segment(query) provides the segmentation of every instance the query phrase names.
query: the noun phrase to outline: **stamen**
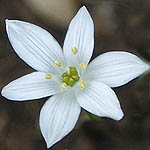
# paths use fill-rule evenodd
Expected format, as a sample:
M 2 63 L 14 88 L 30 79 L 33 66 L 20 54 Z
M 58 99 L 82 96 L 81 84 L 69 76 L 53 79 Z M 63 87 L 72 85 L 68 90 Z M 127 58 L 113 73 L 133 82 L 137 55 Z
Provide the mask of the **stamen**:
M 83 63 L 80 64 L 81 69 L 85 69 L 87 66 L 87 64 Z
M 66 83 L 62 83 L 60 87 L 63 91 L 67 86 L 67 84 Z
M 76 55 L 78 51 L 76 47 L 75 47 L 73 49 L 72 47 L 72 52 L 75 56 Z
M 45 77 L 47 79 L 51 79 L 52 77 L 52 75 L 50 74 L 46 74 Z
M 61 67 L 61 63 L 60 60 L 56 60 L 55 63 L 57 67 Z
M 81 80 L 80 83 L 81 88 L 83 89 L 87 87 L 86 82 L 83 80 Z

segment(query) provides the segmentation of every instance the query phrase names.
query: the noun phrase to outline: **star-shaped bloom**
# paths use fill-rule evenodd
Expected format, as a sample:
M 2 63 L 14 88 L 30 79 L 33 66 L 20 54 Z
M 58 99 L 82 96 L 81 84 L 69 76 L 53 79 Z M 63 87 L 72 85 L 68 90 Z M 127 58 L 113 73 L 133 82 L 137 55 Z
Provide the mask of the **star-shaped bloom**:
M 48 99 L 41 110 L 40 115 L 40 128 L 43 136 L 47 144 L 47 147 L 50 147 L 69 133 L 74 127 L 78 119 L 82 107 L 89 112 L 102 117 L 108 117 L 119 121 L 123 116 L 119 101 L 111 87 L 117 87 L 125 84 L 144 73 L 148 68 L 150 67 L 136 56 L 130 53 L 118 51 L 108 52 L 96 57 L 93 61 L 89 63 L 91 57 L 93 52 L 94 42 L 94 27 L 92 19 L 85 6 L 83 6 L 72 20 L 69 26 L 64 43 L 63 51 L 53 36 L 43 29 L 30 23 L 16 20 L 6 20 L 6 30 L 11 44 L 18 56 L 26 62 L 31 67 L 37 71 L 32 73 L 31 73 L 13 81 L 2 89 L 2 95 L 8 99 L 18 101 L 22 101 L 36 99 L 53 95 L 53 96 Z

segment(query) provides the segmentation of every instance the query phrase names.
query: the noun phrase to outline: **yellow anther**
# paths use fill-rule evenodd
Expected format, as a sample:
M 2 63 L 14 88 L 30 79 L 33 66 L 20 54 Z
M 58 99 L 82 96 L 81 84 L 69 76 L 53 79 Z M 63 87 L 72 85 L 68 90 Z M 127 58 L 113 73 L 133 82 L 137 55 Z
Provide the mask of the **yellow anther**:
M 61 67 L 61 62 L 58 60 L 56 60 L 55 63 L 57 67 Z
M 67 84 L 66 83 L 62 83 L 60 87 L 63 91 L 67 86 Z
M 51 79 L 52 77 L 52 75 L 50 74 L 46 74 L 45 77 L 47 79 Z
M 81 80 L 80 83 L 81 88 L 83 89 L 87 87 L 86 82 L 83 80 Z
M 76 55 L 78 51 L 76 47 L 72 48 L 72 53 Z
M 87 64 L 83 63 L 80 64 L 81 69 L 85 69 L 87 66 Z

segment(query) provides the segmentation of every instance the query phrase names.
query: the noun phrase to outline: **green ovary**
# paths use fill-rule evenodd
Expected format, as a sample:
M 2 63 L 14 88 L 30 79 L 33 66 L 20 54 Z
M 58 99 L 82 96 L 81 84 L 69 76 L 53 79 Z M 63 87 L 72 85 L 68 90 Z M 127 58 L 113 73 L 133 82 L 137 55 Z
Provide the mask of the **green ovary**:
M 62 83 L 66 83 L 67 85 L 73 87 L 71 86 L 75 86 L 73 85 L 78 81 L 79 81 L 80 78 L 77 71 L 75 67 L 69 67 L 68 70 L 68 72 L 63 73 L 61 77 L 62 77 Z

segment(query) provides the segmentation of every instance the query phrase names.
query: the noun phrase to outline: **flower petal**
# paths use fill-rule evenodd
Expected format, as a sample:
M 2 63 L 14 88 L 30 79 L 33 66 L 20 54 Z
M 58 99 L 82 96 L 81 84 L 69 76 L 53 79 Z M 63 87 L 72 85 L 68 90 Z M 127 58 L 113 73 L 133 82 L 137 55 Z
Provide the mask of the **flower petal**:
M 74 65 L 77 63 L 79 64 L 84 63 L 88 64 L 93 52 L 94 40 L 94 27 L 92 19 L 90 15 L 85 6 L 83 6 L 72 20 L 69 26 L 64 43 L 64 48 L 63 46 L 64 54 L 68 63 L 68 65 Z M 79 51 L 75 54 L 72 53 L 72 48 L 75 48 Z
M 10 83 L 2 89 L 2 96 L 6 97 L 7 99 L 21 101 L 27 100 L 36 99 L 49 96 L 57 93 L 61 92 L 60 88 L 56 81 L 53 79 L 46 79 L 45 77 L 45 73 L 39 72 L 35 72 L 30 74 L 29 74 L 15 80 Z
M 120 104 L 116 95 L 113 90 L 106 85 L 106 84 L 99 82 L 95 80 L 96 81 L 93 81 L 87 82 L 87 88 L 81 90 L 76 93 L 77 100 L 79 103 L 81 107 L 90 112 L 98 116 L 104 117 L 108 117 L 113 119 L 115 120 L 119 120 L 123 117 L 123 113 L 120 107 Z
M 45 30 L 37 26 L 30 23 L 25 22 L 16 20 L 6 20 L 6 28 L 9 39 L 15 51 L 19 56 L 21 58 L 29 65 L 36 70 L 43 72 L 50 72 L 54 74 L 56 74 L 58 70 L 54 63 L 57 60 L 64 61 L 62 50 L 58 43 L 53 37 L 52 35 Z
M 50 147 L 60 140 L 70 132 L 74 127 L 78 119 L 81 109 L 79 105 L 76 100 L 72 94 L 62 93 L 51 97 L 44 105 L 41 111 L 40 116 L 40 126 L 42 134 L 47 144 L 48 149 Z
M 87 71 L 86 77 L 89 79 L 95 79 L 101 81 L 105 83 L 111 87 L 117 87 L 125 84 L 144 73 L 144 72 L 150 67 L 146 64 L 135 55 L 131 54 L 132 53 L 117 51 L 113 51 L 115 52 L 108 52 L 101 55 L 94 59 L 89 65 Z

